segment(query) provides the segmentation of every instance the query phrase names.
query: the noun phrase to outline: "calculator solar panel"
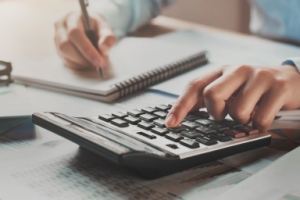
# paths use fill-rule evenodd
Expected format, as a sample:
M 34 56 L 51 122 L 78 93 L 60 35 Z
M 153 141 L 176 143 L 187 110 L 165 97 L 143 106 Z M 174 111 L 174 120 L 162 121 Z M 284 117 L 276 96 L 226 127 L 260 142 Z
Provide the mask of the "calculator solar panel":
M 162 176 L 200 164 L 208 162 L 244 151 L 268 145 L 272 139 L 270 133 L 261 133 L 252 127 L 240 124 L 228 119 L 218 122 L 210 119 L 208 113 L 204 111 L 196 111 L 189 113 L 178 127 L 165 127 L 164 120 L 172 104 L 162 104 L 157 106 L 118 112 L 107 114 L 102 114 L 94 118 L 72 117 L 62 114 L 53 112 L 35 113 L 33 116 L 33 122 L 82 146 L 116 163 L 135 170 L 146 178 L 156 178 Z

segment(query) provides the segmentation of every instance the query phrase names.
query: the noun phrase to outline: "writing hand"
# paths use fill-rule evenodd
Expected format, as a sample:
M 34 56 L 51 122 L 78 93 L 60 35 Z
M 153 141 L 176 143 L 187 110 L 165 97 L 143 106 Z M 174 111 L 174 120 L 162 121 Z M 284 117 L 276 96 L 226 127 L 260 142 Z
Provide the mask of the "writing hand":
M 116 43 L 116 39 L 113 32 L 105 20 L 101 15 L 97 14 L 91 14 L 91 23 L 94 28 L 96 34 L 98 38 L 98 47 L 99 51 L 93 46 L 86 35 L 80 12 L 72 12 L 67 15 L 62 19 L 55 23 L 55 42 L 58 53 L 63 60 L 65 65 L 73 69 L 81 69 L 94 67 L 95 68 L 103 67 L 107 66 L 108 60 L 108 52 L 111 47 Z

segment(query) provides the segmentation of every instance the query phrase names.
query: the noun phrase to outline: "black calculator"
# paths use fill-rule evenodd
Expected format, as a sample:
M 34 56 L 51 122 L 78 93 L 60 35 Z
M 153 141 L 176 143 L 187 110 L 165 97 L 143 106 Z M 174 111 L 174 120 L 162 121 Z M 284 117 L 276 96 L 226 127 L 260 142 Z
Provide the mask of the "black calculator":
M 161 104 L 161 105 L 130 110 L 126 112 L 117 112 L 109 114 L 103 114 L 96 117 L 74 117 L 55 112 L 45 112 L 33 114 L 32 120 L 36 124 L 76 143 L 82 147 L 87 149 L 117 164 L 134 170 L 146 178 L 151 179 L 177 172 L 198 165 L 238 153 L 256 148 L 262 147 L 270 144 L 271 140 L 271 134 L 267 132 L 263 133 L 249 126 L 243 125 L 227 119 L 220 121 L 215 121 L 210 118 L 207 112 L 199 110 L 189 113 L 178 127 L 174 127 L 170 128 L 165 126 L 164 120 L 173 104 Z

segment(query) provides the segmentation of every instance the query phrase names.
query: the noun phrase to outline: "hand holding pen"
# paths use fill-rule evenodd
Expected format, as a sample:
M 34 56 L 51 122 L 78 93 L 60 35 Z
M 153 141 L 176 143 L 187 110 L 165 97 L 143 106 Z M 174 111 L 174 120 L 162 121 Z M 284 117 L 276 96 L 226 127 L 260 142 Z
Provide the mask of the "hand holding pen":
M 116 43 L 116 39 L 110 27 L 105 20 L 100 14 L 94 14 L 90 15 L 89 20 L 89 24 L 83 21 L 83 17 L 84 13 L 77 12 L 73 12 L 68 14 L 61 20 L 55 23 L 55 42 L 57 50 L 59 54 L 63 60 L 65 65 L 73 69 L 84 69 L 94 67 L 92 68 L 101 69 L 107 66 L 108 62 L 108 52 L 111 47 Z

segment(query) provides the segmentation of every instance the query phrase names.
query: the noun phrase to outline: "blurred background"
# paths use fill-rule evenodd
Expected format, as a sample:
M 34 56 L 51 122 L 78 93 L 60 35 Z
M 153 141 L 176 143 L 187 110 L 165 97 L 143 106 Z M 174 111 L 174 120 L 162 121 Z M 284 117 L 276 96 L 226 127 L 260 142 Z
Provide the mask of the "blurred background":
M 70 11 L 79 10 L 78 0 L 0 0 L 0 23 L 1 27 L 0 36 L 0 55 L 2 60 L 12 60 L 24 58 L 39 58 L 51 55 L 56 52 L 54 42 L 54 22 L 60 19 Z M 163 11 L 162 15 L 175 18 L 225 29 L 238 32 L 249 33 L 249 5 L 247 0 L 181 0 Z
M 171 6 L 164 11 L 163 15 L 184 20 L 217 27 L 239 32 L 249 33 L 250 6 L 247 0 L 184 0 L 180 0 L 179 2 Z

